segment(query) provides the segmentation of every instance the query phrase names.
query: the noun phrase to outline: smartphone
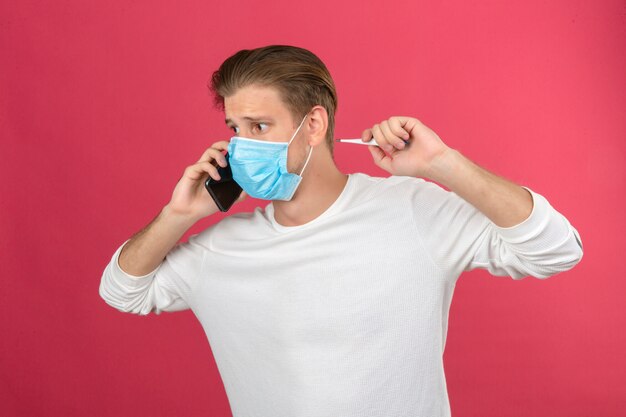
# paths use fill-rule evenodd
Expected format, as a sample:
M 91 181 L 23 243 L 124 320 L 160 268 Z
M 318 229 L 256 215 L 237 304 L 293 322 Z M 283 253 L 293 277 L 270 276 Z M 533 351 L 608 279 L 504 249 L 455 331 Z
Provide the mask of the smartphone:
M 215 202 L 220 211 L 224 212 L 228 211 L 233 204 L 239 197 L 242 191 L 242 189 L 233 178 L 229 162 L 229 156 L 226 152 L 225 157 L 227 163 L 226 167 L 217 166 L 218 172 L 220 176 L 220 180 L 218 181 L 209 176 L 205 183 L 205 187 Z

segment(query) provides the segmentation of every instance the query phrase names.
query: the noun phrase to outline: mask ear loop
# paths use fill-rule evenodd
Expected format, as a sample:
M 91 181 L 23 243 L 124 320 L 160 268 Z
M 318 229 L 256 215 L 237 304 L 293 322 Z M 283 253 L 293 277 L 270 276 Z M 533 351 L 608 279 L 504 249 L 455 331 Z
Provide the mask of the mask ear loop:
M 294 133 L 292 137 L 288 143 L 289 146 L 291 143 L 295 138 L 295 137 L 299 131 L 302 126 L 308 115 L 307 113 L 303 119 L 297 129 Z
M 298 132 L 302 126 L 308 115 L 309 114 L 305 115 L 299 126 L 288 143 L 288 147 L 294 139 Z M 310 150 L 304 165 L 299 175 L 301 177 L 312 155 L 312 150 L 314 149 L 310 146 Z
M 302 169 L 299 175 L 300 176 L 302 176 L 302 174 L 304 171 L 312 155 L 312 152 L 313 148 L 311 145 L 310 150 L 308 156 Z

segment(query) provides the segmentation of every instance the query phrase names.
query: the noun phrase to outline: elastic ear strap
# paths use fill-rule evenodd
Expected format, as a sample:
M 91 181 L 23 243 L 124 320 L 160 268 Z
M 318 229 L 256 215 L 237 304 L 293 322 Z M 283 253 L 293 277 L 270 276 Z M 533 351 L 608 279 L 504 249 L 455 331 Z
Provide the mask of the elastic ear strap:
M 307 166 L 312 154 L 313 147 L 311 145 L 309 154 L 305 162 L 305 164 L 299 175 L 302 176 L 302 174 Z
M 288 143 L 289 146 L 291 143 L 294 139 L 297 134 L 302 126 L 304 122 L 305 121 L 308 114 L 306 115 L 305 115 L 303 119 L 297 129 L 294 133 L 292 137 Z

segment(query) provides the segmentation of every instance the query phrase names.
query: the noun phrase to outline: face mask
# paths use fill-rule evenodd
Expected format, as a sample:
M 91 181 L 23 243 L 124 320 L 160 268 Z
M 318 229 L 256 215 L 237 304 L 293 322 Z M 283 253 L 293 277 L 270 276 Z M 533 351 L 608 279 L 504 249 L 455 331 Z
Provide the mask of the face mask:
M 267 200 L 279 200 L 290 201 L 302 179 L 302 174 L 308 163 L 312 153 L 312 146 L 310 150 L 304 166 L 299 174 L 290 173 L 287 169 L 287 160 L 288 148 L 302 126 L 307 116 L 305 116 L 296 131 L 288 142 L 271 142 L 235 136 L 231 138 L 228 146 L 229 162 L 233 175 L 234 180 L 241 186 L 244 191 L 252 197 Z

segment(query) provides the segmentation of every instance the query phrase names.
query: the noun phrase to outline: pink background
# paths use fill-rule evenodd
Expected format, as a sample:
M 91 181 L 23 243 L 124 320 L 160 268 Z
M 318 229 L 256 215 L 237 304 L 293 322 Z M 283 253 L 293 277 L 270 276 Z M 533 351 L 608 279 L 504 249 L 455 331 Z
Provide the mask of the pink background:
M 626 406 L 624 238 L 626 99 L 626 3 L 622 1 L 418 1 L 333 2 L 145 1 L 5 1 L 0 4 L 0 364 L 0 416 L 230 416 L 228 401 L 204 333 L 191 311 L 142 317 L 116 312 L 97 295 L 102 271 L 117 246 L 152 219 L 168 199 L 185 166 L 195 161 L 212 142 L 230 137 L 221 113 L 212 108 L 206 84 L 211 72 L 234 51 L 275 43 L 299 45 L 311 50 L 327 63 L 339 91 L 336 137 L 353 137 L 391 115 L 413 115 L 437 132 L 445 142 L 485 168 L 543 194 L 580 232 L 586 253 L 577 268 L 546 280 L 494 277 L 479 269 L 460 277 L 451 309 L 445 366 L 453 416 L 622 416 Z M 386 175 L 373 164 L 366 148 L 344 145 L 336 149 L 336 160 L 342 171 Z M 248 210 L 264 202 L 249 200 L 237 210 Z M 218 215 L 195 226 L 194 232 L 218 219 Z

